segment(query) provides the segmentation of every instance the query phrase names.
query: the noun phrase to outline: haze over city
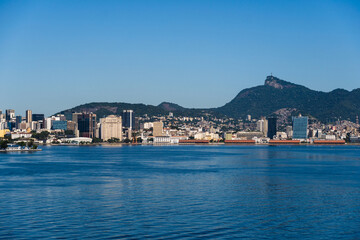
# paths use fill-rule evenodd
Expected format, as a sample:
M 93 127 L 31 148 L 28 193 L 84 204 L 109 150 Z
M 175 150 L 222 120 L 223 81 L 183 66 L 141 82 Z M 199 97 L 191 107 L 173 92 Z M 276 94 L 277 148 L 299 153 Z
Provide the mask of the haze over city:
M 353 89 L 359 87 L 360 69 L 360 1 L 325 1 L 143 1 L 45 1 L 0 1 L 0 70 L 1 88 L 0 101 L 4 108 L 11 108 L 21 113 L 28 109 L 48 115 L 88 102 L 118 102 L 141 103 L 157 105 L 163 101 L 173 102 L 186 107 L 219 107 L 228 102 L 242 89 L 263 84 L 265 77 L 271 73 L 281 78 L 316 90 L 329 91 L 338 88 Z

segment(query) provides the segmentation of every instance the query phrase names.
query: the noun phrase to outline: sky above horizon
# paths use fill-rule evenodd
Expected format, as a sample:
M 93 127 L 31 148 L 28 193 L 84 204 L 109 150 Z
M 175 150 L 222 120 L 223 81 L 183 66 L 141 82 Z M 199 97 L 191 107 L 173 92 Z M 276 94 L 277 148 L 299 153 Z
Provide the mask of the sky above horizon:
M 157 105 L 164 101 L 172 102 L 185 107 L 202 108 L 222 106 L 233 98 L 243 89 L 263 84 L 266 76 L 272 74 L 281 79 L 321 91 L 330 91 L 337 88 L 351 90 L 360 87 L 360 1 L 321 0 L 315 1 L 300 0 L 288 1 L 283 0 L 213 1 L 198 0 L 186 1 L 110 1 L 92 1 L 42 0 L 34 1 L 0 0 L 0 110 L 15 109 L 16 113 L 25 116 L 25 109 L 32 109 L 34 113 L 44 113 L 48 115 L 89 102 L 125 102 Z

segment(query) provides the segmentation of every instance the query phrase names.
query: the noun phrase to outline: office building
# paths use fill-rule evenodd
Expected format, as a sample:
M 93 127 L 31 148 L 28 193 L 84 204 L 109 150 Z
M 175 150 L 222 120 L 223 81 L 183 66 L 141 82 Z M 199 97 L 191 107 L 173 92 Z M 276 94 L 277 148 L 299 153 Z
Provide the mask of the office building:
M 122 120 L 123 127 L 131 129 L 134 129 L 135 125 L 135 118 L 134 111 L 132 110 L 124 110 L 123 109 Z
M 31 124 L 32 120 L 32 111 L 30 110 L 26 110 L 26 123 Z
M 32 121 L 44 121 L 44 114 L 32 114 Z
M 16 124 L 16 128 L 19 129 L 20 127 L 20 125 L 22 121 L 22 116 L 16 116 L 16 122 L 15 120 Z
M 265 118 L 261 118 L 263 119 L 258 120 L 257 125 L 257 130 L 263 133 L 263 136 L 267 136 L 268 128 L 268 123 L 266 119 Z
M 9 109 L 7 109 L 6 112 L 6 121 L 8 122 L 14 119 L 15 119 L 15 110 Z
M 77 123 L 73 121 L 67 121 L 67 129 L 65 130 L 73 131 L 74 134 L 76 134 L 77 128 L 78 130 Z
M 44 124 L 43 128 L 49 130 L 51 130 L 52 126 L 52 120 L 53 122 L 52 118 L 45 118 L 44 120 Z
M 106 141 L 112 138 L 116 138 L 122 141 L 122 119 L 123 118 L 112 115 L 109 116 L 104 118 L 101 118 L 100 121 L 100 138 L 105 141 Z
M 96 114 L 92 113 L 83 113 L 75 115 L 77 116 L 76 121 L 77 119 L 77 124 L 80 138 L 81 137 L 93 138 L 95 137 L 96 125 Z
M 277 132 L 277 118 L 275 117 L 271 117 L 267 119 L 268 125 L 267 137 L 271 139 L 273 139 Z
M 153 122 L 153 136 L 156 137 L 164 136 L 163 131 L 163 122 Z
M 298 117 L 293 117 L 293 139 L 306 139 L 307 137 L 308 118 L 309 117 L 302 117 L 301 115 Z
M 52 125 L 51 129 L 54 130 L 67 130 L 67 121 L 63 121 L 60 120 L 56 121 L 52 121 Z

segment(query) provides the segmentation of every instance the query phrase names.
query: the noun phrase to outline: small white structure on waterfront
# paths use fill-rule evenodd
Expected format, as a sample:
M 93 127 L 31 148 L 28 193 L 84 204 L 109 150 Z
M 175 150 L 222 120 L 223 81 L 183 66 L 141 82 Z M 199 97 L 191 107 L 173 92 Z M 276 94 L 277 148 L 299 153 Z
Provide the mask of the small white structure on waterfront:
M 79 144 L 82 143 L 92 143 L 92 138 L 81 137 L 78 137 L 74 138 L 64 138 L 60 140 L 62 144 L 63 143 Z

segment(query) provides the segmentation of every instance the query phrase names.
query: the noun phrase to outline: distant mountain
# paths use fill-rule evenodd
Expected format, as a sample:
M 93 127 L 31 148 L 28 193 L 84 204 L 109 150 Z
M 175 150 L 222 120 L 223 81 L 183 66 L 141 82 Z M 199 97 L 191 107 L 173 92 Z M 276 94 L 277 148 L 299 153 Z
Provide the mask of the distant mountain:
M 216 116 L 226 116 L 236 118 L 243 118 L 247 115 L 251 115 L 256 118 L 263 116 L 268 116 L 274 114 L 281 114 L 287 111 L 293 114 L 300 113 L 311 116 L 325 122 L 329 120 L 332 121 L 339 118 L 355 121 L 356 115 L 360 115 L 360 89 L 349 91 L 342 89 L 338 89 L 328 92 L 315 91 L 300 85 L 295 84 L 280 79 L 273 76 L 268 76 L 265 81 L 264 85 L 254 87 L 242 90 L 233 100 L 221 107 L 208 109 L 193 109 L 185 108 L 174 103 L 164 102 L 157 106 L 141 104 L 119 103 L 109 103 L 105 102 L 99 103 L 90 103 L 78 106 L 71 109 L 65 110 L 60 113 L 70 116 L 72 112 L 95 112 L 99 118 L 112 114 L 120 115 L 124 109 L 133 109 L 138 116 L 146 114 L 150 116 L 155 115 L 165 115 L 172 111 L 175 115 L 190 116 L 202 116 L 206 114 L 210 114 Z
M 267 116 L 281 109 L 286 108 L 295 109 L 303 114 L 312 116 L 322 121 L 333 120 L 338 118 L 355 120 L 356 116 L 360 114 L 360 89 L 356 89 L 350 92 L 343 89 L 337 89 L 329 93 L 312 90 L 303 86 L 284 81 L 272 76 L 268 76 L 265 81 L 264 85 L 242 90 L 232 101 L 219 108 L 214 110 L 227 116 L 238 117 L 244 117 L 249 114 L 255 117 Z

